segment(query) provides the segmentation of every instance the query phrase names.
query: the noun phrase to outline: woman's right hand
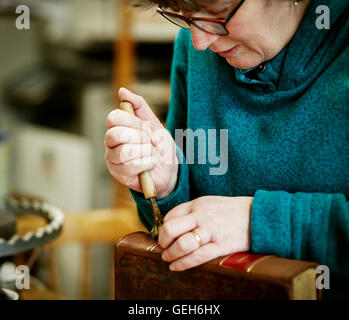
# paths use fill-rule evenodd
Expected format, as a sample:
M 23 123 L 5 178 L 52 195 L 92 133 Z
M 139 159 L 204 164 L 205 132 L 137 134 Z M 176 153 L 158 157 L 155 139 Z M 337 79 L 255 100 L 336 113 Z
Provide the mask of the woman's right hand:
M 109 113 L 107 120 L 107 125 L 108 129 L 105 136 L 105 158 L 106 164 L 111 175 L 122 184 L 138 192 L 142 192 L 142 190 L 138 176 L 143 171 L 150 170 L 159 199 L 167 197 L 175 188 L 177 180 L 178 166 L 178 161 L 176 155 L 176 146 L 172 137 L 152 111 L 144 99 L 140 96 L 134 94 L 125 88 L 119 89 L 119 100 L 132 103 L 135 114 L 135 116 L 119 109 L 116 109 Z

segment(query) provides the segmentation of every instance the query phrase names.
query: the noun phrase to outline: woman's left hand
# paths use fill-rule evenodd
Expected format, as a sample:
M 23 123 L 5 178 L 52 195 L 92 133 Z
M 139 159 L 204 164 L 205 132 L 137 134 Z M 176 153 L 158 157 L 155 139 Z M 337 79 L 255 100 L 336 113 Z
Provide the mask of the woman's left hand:
M 161 247 L 165 249 L 162 255 L 164 261 L 171 262 L 170 267 L 171 271 L 182 271 L 202 264 L 220 256 L 231 254 L 237 252 L 245 252 L 250 250 L 250 214 L 252 205 L 253 197 L 233 197 L 211 196 L 203 196 L 192 201 L 181 204 L 169 211 L 164 218 L 164 222 L 159 235 L 159 243 Z

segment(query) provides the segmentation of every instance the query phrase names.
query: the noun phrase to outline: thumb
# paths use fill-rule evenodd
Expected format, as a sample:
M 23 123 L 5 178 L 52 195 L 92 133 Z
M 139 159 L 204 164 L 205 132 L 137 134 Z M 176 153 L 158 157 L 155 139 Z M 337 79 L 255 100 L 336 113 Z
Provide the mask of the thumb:
M 145 121 L 150 121 L 153 127 L 156 128 L 161 128 L 163 127 L 160 121 L 153 112 L 147 103 L 142 96 L 137 95 L 133 93 L 129 90 L 125 88 L 121 87 L 119 90 L 118 94 L 120 102 L 126 101 L 131 103 L 133 106 L 134 111 L 136 116 Z

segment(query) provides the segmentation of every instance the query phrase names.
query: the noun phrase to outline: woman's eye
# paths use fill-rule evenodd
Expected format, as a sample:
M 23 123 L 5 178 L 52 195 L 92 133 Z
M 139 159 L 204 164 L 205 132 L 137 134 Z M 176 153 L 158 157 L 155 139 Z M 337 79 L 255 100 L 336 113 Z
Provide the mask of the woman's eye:
M 228 6 L 221 10 L 217 11 L 210 11 L 211 14 L 217 15 L 222 14 L 229 10 L 231 10 L 235 7 L 237 6 L 237 5 L 240 1 L 235 0 L 231 2 Z
M 211 14 L 217 15 L 222 14 L 226 11 L 227 11 L 229 7 L 227 8 L 226 8 L 222 10 L 213 12 L 214 11 L 210 11 Z

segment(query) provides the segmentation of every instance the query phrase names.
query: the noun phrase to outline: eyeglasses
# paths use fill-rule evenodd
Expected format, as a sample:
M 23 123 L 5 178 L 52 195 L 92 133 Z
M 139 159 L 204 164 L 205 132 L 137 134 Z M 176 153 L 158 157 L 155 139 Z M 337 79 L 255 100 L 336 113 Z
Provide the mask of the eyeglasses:
M 233 16 L 238 10 L 244 2 L 246 0 L 235 0 L 234 3 L 234 8 L 225 19 L 201 18 L 197 17 L 191 18 L 193 17 L 186 17 L 182 15 L 177 14 L 173 12 L 163 10 L 161 7 L 157 7 L 157 12 L 165 18 L 174 24 L 178 26 L 186 29 L 190 29 L 190 25 L 192 24 L 201 30 L 210 34 L 219 35 L 221 36 L 229 34 L 229 30 L 227 24 Z

